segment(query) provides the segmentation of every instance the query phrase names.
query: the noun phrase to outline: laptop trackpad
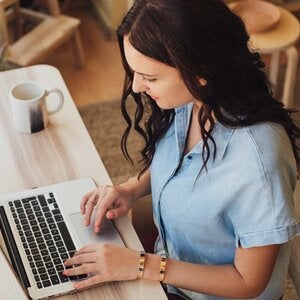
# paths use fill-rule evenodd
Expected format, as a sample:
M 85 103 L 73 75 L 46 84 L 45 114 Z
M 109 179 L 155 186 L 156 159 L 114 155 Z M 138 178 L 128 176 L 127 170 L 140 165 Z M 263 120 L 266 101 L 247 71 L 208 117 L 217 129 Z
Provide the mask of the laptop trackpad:
M 93 216 L 91 222 L 88 227 L 84 225 L 83 221 L 83 217 L 81 213 L 75 213 L 69 215 L 73 226 L 76 233 L 82 245 L 86 245 L 106 242 L 114 244 L 120 246 L 125 246 L 118 232 L 111 221 L 105 218 L 104 219 L 101 225 L 101 229 L 100 233 L 95 233 L 94 228 L 94 220 Z

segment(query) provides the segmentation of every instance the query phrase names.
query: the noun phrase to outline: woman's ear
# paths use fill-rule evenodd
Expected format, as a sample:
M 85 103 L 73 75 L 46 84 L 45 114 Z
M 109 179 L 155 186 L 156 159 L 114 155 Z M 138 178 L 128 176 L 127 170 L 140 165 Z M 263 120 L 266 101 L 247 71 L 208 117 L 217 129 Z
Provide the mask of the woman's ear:
M 204 78 L 199 78 L 199 82 L 201 86 L 205 86 L 207 84 L 207 80 L 203 79 Z

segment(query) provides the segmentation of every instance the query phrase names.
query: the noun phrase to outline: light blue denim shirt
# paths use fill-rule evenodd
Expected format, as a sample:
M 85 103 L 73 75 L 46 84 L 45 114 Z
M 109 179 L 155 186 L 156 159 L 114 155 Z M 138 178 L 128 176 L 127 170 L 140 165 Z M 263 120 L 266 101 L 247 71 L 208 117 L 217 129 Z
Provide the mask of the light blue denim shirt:
M 274 244 L 282 244 L 274 271 L 266 289 L 257 299 L 276 300 L 282 296 L 289 259 L 289 241 L 300 232 L 299 219 L 294 215 L 293 204 L 293 193 L 296 183 L 296 165 L 290 142 L 283 128 L 279 124 L 265 123 L 242 128 L 227 128 L 217 122 L 212 135 L 217 145 L 216 160 L 210 159 L 207 165 L 207 173 L 204 169 L 199 175 L 202 164 L 202 141 L 184 156 L 180 169 L 175 173 L 184 149 L 192 108 L 192 103 L 176 109 L 175 120 L 164 137 L 158 142 L 151 166 L 151 182 L 153 202 L 154 219 L 159 231 L 159 236 L 156 246 L 156 252 L 165 252 L 171 258 L 188 262 L 211 265 L 233 264 L 236 247 L 250 247 Z M 177 293 L 189 299 L 223 299 L 168 286 L 169 290 Z

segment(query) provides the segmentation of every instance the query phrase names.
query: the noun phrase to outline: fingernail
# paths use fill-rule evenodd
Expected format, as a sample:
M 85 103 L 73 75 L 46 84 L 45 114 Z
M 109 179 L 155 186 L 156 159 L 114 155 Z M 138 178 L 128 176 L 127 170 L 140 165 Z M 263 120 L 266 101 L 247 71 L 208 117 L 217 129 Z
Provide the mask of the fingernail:
M 81 286 L 79 284 L 75 284 L 74 287 L 76 289 L 77 289 Z

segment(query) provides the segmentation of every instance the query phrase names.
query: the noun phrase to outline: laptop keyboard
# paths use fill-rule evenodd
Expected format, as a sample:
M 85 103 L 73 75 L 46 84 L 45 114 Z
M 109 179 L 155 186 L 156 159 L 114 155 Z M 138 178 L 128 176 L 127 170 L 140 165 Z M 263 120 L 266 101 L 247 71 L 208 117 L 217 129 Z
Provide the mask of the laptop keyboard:
M 27 257 L 28 262 L 31 268 L 32 274 L 38 288 L 48 287 L 73 280 L 86 277 L 88 275 L 71 276 L 67 277 L 63 275 L 64 267 L 63 262 L 74 254 L 76 250 L 53 193 L 48 193 L 9 202 L 10 209 Z

